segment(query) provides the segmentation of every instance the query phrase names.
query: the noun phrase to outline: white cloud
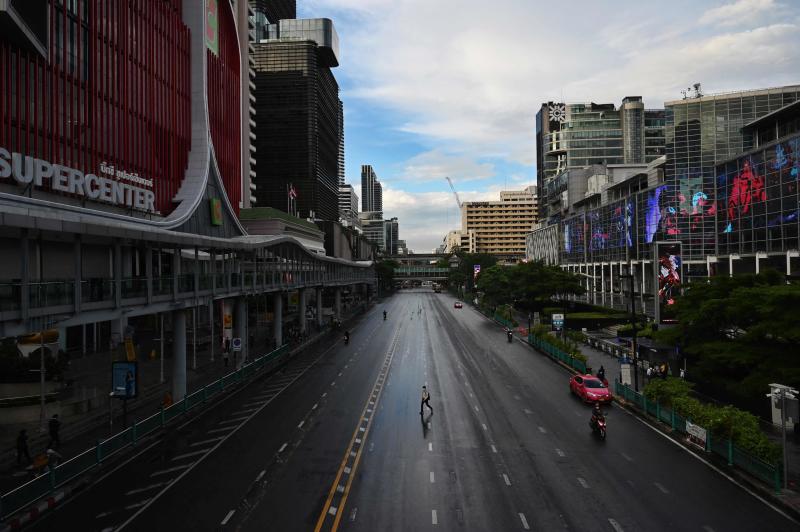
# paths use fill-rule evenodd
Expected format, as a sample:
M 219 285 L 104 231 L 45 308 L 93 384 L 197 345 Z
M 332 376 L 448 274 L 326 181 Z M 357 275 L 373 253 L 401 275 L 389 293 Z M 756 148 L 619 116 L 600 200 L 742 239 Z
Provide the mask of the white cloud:
M 453 195 L 450 191 L 444 191 L 416 193 L 384 186 L 383 200 L 385 218 L 398 217 L 399 229 L 399 238 L 406 240 L 410 249 L 419 252 L 430 252 L 438 246 L 449 231 L 461 228 L 460 212 Z M 500 188 L 492 186 L 486 189 L 459 190 L 459 195 L 462 201 L 482 201 L 499 199 Z
M 741 24 L 743 20 L 747 20 L 763 12 L 775 9 L 776 7 L 774 0 L 738 0 L 731 3 L 726 3 L 718 7 L 710 9 L 703 13 L 699 20 L 700 24 L 717 24 L 725 26 L 729 26 Z
M 405 161 L 401 179 L 406 180 L 431 181 L 443 180 L 447 175 L 456 181 L 463 181 L 484 179 L 493 176 L 495 172 L 493 165 L 486 163 L 479 163 L 472 156 L 446 153 L 441 149 L 435 149 L 417 155 Z

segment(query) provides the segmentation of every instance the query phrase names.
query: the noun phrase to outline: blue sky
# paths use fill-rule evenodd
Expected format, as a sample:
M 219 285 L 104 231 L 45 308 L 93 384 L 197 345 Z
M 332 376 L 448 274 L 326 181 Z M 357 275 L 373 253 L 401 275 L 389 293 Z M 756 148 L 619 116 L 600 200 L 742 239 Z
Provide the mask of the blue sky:
M 439 244 L 448 230 L 460 227 L 459 213 L 444 176 L 452 177 L 463 200 L 497 199 L 500 190 L 535 184 L 535 113 L 543 101 L 587 101 L 619 103 L 625 95 L 642 95 L 649 107 L 663 107 L 663 101 L 680 98 L 680 89 L 700 81 L 707 93 L 800 83 L 800 0 L 568 0 L 560 2 L 529 0 L 298 0 L 298 16 L 333 18 L 340 38 L 340 66 L 334 70 L 345 106 L 346 177 L 360 189 L 360 164 L 372 164 L 384 186 L 385 216 L 398 216 L 402 237 L 414 251 L 427 252 Z

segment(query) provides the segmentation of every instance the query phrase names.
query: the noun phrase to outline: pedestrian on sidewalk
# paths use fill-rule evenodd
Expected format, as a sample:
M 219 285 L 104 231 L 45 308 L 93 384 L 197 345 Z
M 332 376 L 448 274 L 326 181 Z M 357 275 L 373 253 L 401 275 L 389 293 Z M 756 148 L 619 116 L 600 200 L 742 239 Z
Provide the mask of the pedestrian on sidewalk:
M 22 463 L 22 459 L 24 456 L 26 462 L 25 465 L 30 465 L 32 462 L 29 452 L 28 445 L 28 437 L 26 429 L 22 429 L 19 433 L 16 441 L 17 459 L 17 465 L 19 466 L 23 465 Z
M 649 382 L 653 375 L 653 368 L 650 366 L 649 365 L 646 371 L 646 374 L 648 382 Z
M 684 368 L 681 368 L 680 371 L 680 379 L 685 379 L 685 374 L 686 372 Z
M 421 400 L 420 411 L 420 415 L 422 415 L 424 406 L 427 406 L 430 410 L 432 415 L 433 410 L 429 403 L 430 398 L 430 394 L 425 385 L 422 388 Z
M 60 447 L 60 439 L 59 434 L 61 423 L 58 418 L 58 414 L 54 414 L 51 418 L 49 422 L 49 430 L 50 440 L 48 444 L 48 448 L 53 449 Z

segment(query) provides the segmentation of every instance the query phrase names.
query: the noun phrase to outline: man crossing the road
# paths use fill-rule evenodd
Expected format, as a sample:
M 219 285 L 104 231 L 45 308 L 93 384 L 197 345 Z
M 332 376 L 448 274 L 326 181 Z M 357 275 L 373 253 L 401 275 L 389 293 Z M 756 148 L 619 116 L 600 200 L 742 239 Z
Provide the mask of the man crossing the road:
M 421 400 L 420 411 L 420 415 L 422 415 L 424 406 L 427 406 L 430 410 L 432 415 L 433 410 L 429 403 L 430 395 L 425 385 L 422 388 Z

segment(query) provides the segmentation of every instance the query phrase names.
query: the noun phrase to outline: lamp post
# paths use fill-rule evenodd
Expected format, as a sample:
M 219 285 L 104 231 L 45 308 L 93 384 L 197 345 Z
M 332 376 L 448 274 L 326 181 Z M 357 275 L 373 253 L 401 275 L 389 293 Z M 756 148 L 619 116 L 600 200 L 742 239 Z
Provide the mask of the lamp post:
M 637 340 L 637 329 L 635 309 L 634 283 L 635 279 L 630 262 L 628 264 L 628 274 L 619 274 L 619 278 L 624 279 L 628 279 L 630 288 L 629 292 L 630 310 L 631 308 L 630 318 L 630 322 L 632 329 L 631 346 L 634 374 L 634 387 L 635 391 L 639 392 L 638 375 L 638 360 L 636 344 Z

